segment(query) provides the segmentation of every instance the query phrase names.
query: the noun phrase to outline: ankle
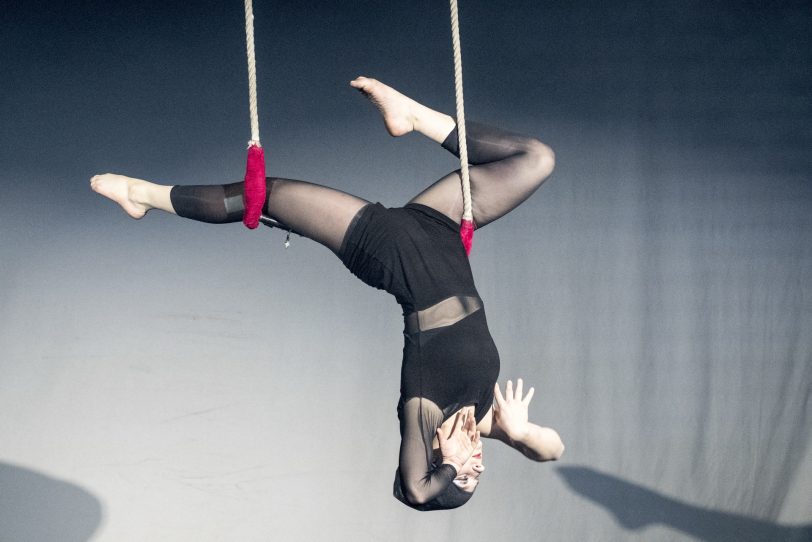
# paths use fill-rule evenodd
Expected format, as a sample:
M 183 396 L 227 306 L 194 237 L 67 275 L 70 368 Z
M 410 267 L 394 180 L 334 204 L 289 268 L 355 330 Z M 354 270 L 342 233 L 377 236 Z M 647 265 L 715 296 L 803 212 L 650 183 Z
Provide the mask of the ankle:
M 154 207 L 150 198 L 149 186 L 143 182 L 130 182 L 128 188 L 128 199 L 134 204 L 145 207 L 147 210 Z
M 454 119 L 450 116 L 431 109 L 419 103 L 415 102 L 413 107 L 411 107 L 412 119 L 414 130 L 439 143 L 443 143 L 448 135 L 456 125 Z
M 410 108 L 409 106 L 410 115 L 415 131 L 422 133 L 430 125 L 432 117 L 432 113 L 436 113 L 425 105 L 410 99 Z

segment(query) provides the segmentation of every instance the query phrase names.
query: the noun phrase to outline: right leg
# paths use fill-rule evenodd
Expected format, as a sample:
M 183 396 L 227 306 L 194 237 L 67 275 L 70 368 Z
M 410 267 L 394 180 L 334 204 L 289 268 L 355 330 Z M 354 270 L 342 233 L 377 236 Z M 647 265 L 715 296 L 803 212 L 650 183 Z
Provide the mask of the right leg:
M 244 209 L 242 197 L 243 183 L 216 185 L 165 186 L 117 175 L 107 174 L 94 177 L 91 181 L 92 188 L 97 192 L 117 202 L 132 218 L 141 218 L 149 210 L 155 208 L 187 218 L 210 223 L 227 223 L 241 221 Z M 338 254 L 345 235 L 354 217 L 369 202 L 343 192 L 307 182 L 277 178 L 266 178 L 268 198 L 262 212 L 283 223 L 298 233 L 319 242 Z

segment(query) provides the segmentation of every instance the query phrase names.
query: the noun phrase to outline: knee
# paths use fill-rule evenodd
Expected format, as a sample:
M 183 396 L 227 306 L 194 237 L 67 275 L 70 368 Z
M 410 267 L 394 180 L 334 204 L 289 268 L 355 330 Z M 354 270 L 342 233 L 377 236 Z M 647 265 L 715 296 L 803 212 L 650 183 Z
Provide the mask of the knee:
M 550 147 L 538 140 L 532 139 L 528 144 L 527 152 L 528 166 L 532 171 L 534 176 L 540 185 L 552 173 L 555 167 L 555 153 Z

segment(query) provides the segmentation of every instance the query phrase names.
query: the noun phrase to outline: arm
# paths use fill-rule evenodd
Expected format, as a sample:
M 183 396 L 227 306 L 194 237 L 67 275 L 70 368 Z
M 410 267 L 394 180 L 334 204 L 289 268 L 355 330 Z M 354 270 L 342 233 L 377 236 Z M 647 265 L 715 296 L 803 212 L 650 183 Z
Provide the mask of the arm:
M 528 406 L 534 394 L 534 388 L 530 389 L 526 396 L 522 398 L 523 381 L 519 379 L 514 393 L 512 381 L 508 381 L 506 388 L 506 397 L 503 396 L 497 383 L 495 387 L 495 401 L 493 406 L 480 423 L 478 428 L 483 436 L 497 439 L 514 448 L 530 459 L 536 461 L 549 461 L 559 459 L 563 453 L 564 447 L 562 440 L 555 430 L 547 427 L 542 427 L 528 421 Z
M 412 505 L 420 505 L 425 504 L 444 492 L 472 453 L 478 442 L 474 417 L 458 414 L 449 431 L 441 429 L 443 418 L 442 410 L 431 401 L 420 398 L 412 398 L 404 404 L 401 414 L 401 443 L 399 463 L 400 482 L 404 498 Z M 432 461 L 433 449 L 433 441 L 436 434 L 440 445 L 441 464 L 435 466 Z

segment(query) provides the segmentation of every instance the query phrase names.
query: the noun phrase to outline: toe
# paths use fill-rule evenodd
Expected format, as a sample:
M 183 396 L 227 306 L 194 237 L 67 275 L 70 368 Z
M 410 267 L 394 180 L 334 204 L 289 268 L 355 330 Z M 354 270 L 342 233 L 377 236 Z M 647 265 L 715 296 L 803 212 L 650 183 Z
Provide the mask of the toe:
M 354 87 L 358 89 L 369 93 L 377 81 L 374 79 L 363 76 L 360 76 L 350 83 Z

